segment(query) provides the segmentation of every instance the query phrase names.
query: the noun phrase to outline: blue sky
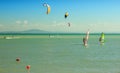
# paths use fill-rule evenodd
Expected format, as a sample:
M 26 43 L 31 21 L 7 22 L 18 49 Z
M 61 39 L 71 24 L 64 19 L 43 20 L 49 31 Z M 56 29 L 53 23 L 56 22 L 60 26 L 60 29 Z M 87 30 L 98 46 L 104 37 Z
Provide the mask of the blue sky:
M 64 32 L 86 32 L 89 28 L 90 30 L 90 32 L 112 32 L 119 33 L 120 31 L 120 1 L 118 0 L 0 0 L 0 31 L 20 31 L 32 29 L 38 29 L 47 31 Z M 46 12 L 47 8 L 42 5 L 45 3 L 49 4 L 51 8 L 51 11 L 47 16 Z M 65 12 L 69 12 L 69 15 L 66 20 L 64 17 Z M 72 24 L 70 25 L 72 26 L 68 27 L 68 23 Z

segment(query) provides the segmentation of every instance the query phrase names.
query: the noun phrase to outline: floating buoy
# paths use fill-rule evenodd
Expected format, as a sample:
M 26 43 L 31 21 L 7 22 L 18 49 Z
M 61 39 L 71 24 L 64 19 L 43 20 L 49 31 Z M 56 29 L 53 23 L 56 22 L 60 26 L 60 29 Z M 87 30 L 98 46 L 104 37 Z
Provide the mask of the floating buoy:
M 30 70 L 30 67 L 32 66 L 28 65 L 26 67 L 27 70 Z
M 20 58 L 16 58 L 16 61 L 19 62 L 20 62 Z
M 28 65 L 27 64 L 26 68 L 28 72 L 29 73 L 30 73 L 30 67 L 32 66 Z

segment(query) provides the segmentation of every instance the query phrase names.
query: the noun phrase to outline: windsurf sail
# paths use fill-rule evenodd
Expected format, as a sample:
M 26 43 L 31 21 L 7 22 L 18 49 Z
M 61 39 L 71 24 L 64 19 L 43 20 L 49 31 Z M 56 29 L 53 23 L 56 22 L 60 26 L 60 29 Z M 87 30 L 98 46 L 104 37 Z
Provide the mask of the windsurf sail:
M 105 36 L 103 32 L 102 32 L 100 37 L 99 40 L 101 43 L 104 43 Z

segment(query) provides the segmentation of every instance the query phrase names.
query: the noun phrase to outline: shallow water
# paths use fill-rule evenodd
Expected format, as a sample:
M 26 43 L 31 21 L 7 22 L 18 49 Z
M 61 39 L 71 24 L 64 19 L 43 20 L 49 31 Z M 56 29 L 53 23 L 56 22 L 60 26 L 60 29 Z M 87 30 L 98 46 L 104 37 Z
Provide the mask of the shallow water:
M 25 36 L 19 35 L 20 38 L 6 39 L 0 39 L 0 73 L 27 73 L 27 71 L 25 67 L 28 65 L 31 65 L 30 73 L 120 73 L 120 49 L 120 44 L 119 46 L 120 40 L 120 35 L 106 35 L 104 45 L 100 45 L 98 41 L 99 35 L 91 35 L 89 39 L 88 46 L 86 47 L 84 47 L 82 43 L 82 37 L 83 39 L 84 35 L 53 35 L 50 37 L 47 35 L 31 35 Z M 17 63 L 16 60 L 17 57 L 20 57 L 20 63 Z

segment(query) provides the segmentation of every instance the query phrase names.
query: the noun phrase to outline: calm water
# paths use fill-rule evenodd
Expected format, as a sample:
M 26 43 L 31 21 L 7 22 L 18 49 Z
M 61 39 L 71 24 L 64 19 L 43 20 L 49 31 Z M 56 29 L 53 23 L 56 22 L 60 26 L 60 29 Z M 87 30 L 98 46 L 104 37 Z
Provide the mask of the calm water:
M 30 73 L 120 73 L 120 35 L 106 35 L 105 39 L 105 43 L 104 45 L 100 45 L 98 41 L 99 35 L 90 35 L 89 41 L 88 43 L 88 47 L 84 47 L 82 44 L 82 37 L 83 39 L 84 35 L 57 35 L 55 36 L 53 35 L 49 37 L 48 35 L 32 35 L 24 36 L 20 35 L 16 37 L 20 37 L 21 38 L 5 39 L 0 39 L 0 73 L 27 73 L 26 66 L 27 65 L 31 65 L 31 68 Z M 17 57 L 20 57 L 20 63 L 17 63 L 16 60 Z

